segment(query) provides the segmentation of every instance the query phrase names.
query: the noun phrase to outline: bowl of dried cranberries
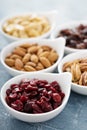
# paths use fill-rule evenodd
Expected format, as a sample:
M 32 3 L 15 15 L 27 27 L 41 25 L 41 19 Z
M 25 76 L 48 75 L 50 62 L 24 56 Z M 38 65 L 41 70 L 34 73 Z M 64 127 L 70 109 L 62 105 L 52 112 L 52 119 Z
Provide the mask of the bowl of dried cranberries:
M 9 113 L 16 118 L 23 121 L 28 122 L 42 122 L 51 119 L 59 114 L 64 108 L 67 103 L 68 100 L 70 95 L 71 85 L 71 74 L 68 72 L 64 72 L 66 73 L 58 74 L 40 73 L 26 74 L 20 75 L 13 78 L 6 82 L 2 88 L 1 89 L 1 99 L 2 103 Z

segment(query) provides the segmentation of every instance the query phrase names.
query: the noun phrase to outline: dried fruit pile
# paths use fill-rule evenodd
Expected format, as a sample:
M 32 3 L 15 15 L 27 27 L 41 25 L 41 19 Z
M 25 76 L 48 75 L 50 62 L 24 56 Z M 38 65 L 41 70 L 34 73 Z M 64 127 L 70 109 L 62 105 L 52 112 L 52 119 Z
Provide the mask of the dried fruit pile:
M 10 87 L 11 88 L 7 89 L 6 94 L 6 101 L 9 106 L 14 109 L 18 111 L 24 112 L 27 113 L 43 113 L 51 111 L 55 109 L 60 106 L 63 100 L 65 95 L 61 90 L 60 86 L 57 81 L 54 81 L 50 83 L 47 83 L 49 82 L 45 80 L 33 79 L 32 80 L 26 79 L 22 79 L 20 83 L 18 84 L 14 84 L 10 85 Z
M 81 25 L 83 24 L 80 25 L 77 27 L 73 29 L 65 29 L 60 31 L 58 35 L 58 37 L 61 36 L 65 37 L 66 41 L 66 46 L 73 48 L 80 49 L 87 49 L 87 25 Z
M 27 43 L 23 44 L 15 48 L 14 49 L 12 53 L 6 57 L 5 62 L 8 66 L 13 68 L 17 70 L 29 72 L 32 71 L 36 71 L 40 70 L 45 69 L 51 66 L 57 61 L 58 57 L 58 55 L 56 51 L 49 46 L 45 45 L 41 45 L 43 46 L 36 44 L 32 44 Z
M 63 68 L 63 72 L 67 71 L 72 73 L 72 82 L 76 83 L 77 84 L 87 86 L 87 58 L 80 58 L 82 59 L 77 59 L 73 61 L 67 62 L 64 64 L 62 70 Z

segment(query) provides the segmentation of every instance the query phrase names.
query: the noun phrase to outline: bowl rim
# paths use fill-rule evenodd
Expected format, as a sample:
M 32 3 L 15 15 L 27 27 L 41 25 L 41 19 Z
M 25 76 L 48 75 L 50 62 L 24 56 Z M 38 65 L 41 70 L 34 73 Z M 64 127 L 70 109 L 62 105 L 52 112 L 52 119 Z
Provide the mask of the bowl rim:
M 3 55 L 5 52 L 7 50 L 14 45 L 15 46 L 14 49 L 15 47 L 27 42 L 29 43 L 30 42 L 37 42 L 35 43 L 40 44 L 40 42 L 44 42 L 44 46 L 45 44 L 45 42 L 52 42 L 50 43 L 54 42 L 54 44 L 56 40 L 57 41 L 61 40 L 64 47 L 65 47 L 65 39 L 61 37 L 57 39 L 33 39 L 35 40 L 30 39 L 26 39 L 12 42 L 12 43 L 3 48 L 0 54 L 0 60 L 3 66 L 9 70 L 15 72 L 19 74 L 28 73 L 32 73 L 45 72 L 49 71 L 50 69 L 55 67 L 55 65 L 56 67 L 58 63 L 59 63 L 62 58 L 64 54 L 64 49 L 60 55 L 59 55 L 57 51 L 56 51 L 59 56 L 59 57 L 55 63 L 49 67 L 48 68 L 36 71 L 29 72 L 17 70 L 10 67 L 4 62 Z
M 72 29 L 80 25 L 81 24 L 87 25 L 87 20 L 72 20 L 74 21 L 67 22 L 63 24 L 63 23 L 57 26 L 53 32 L 51 33 L 50 38 L 52 39 L 56 38 L 55 39 L 59 38 L 55 36 L 60 33 L 58 32 L 63 29 L 68 29 L 66 28 L 71 29 Z M 65 46 L 65 51 L 66 51 L 70 53 L 71 52 L 83 51 L 86 49 L 77 49 Z M 64 38 L 63 35 L 62 37 Z M 72 26 L 73 26 L 73 27 L 72 28 Z
M 68 58 L 76 56 L 74 55 L 78 55 L 81 54 L 79 55 L 83 54 L 87 54 L 87 50 L 86 50 L 79 52 L 75 52 L 67 55 L 64 57 L 63 58 L 59 64 L 57 68 L 59 72 L 60 73 L 64 73 L 62 70 L 62 66 L 65 62 L 66 63 L 65 61 L 64 63 L 62 62 Z M 71 84 L 81 89 L 81 88 L 86 89 L 87 89 L 87 86 L 83 85 L 81 85 L 74 83 L 71 81 Z M 73 61 L 74 60 L 73 58 L 73 60 L 67 60 L 69 61 Z M 74 58 L 77 59 L 79 59 L 81 57 L 77 58 Z M 70 71 L 70 73 L 71 73 L 71 72 Z
M 25 12 L 15 13 L 7 16 L 3 18 L 0 22 L 0 32 L 5 36 L 10 39 L 16 40 L 29 39 L 41 38 L 45 38 L 47 36 L 51 34 L 51 33 L 54 29 L 56 25 L 56 20 L 57 22 L 56 18 L 58 14 L 58 11 L 56 10 L 53 10 L 49 11 L 40 11 L 42 12 L 36 11 L 38 12 L 33 11 L 29 12 Z M 13 36 L 10 35 L 4 32 L 2 26 L 3 28 L 3 25 L 8 19 L 13 18 L 17 16 L 21 16 L 21 15 L 25 16 L 26 15 L 31 15 L 42 16 L 46 16 L 47 20 L 48 19 L 50 18 L 47 18 L 48 16 L 52 17 L 50 15 L 54 16 L 54 20 L 48 20 L 49 24 L 50 23 L 52 22 L 51 26 L 49 27 L 51 27 L 49 31 L 39 36 L 35 37 L 25 38 L 21 38 Z
M 12 111 L 17 114 L 24 116 L 35 117 L 47 116 L 47 115 L 55 113 L 57 111 L 62 109 L 63 107 L 64 106 L 65 106 L 69 98 L 71 91 L 71 84 L 69 88 L 68 87 L 68 91 L 67 95 L 65 95 L 64 99 L 65 97 L 65 101 L 63 98 L 63 101 L 61 105 L 55 109 L 51 111 L 45 113 L 35 114 L 31 114 L 18 111 L 14 109 L 7 105 L 7 104 L 4 98 L 3 94 L 2 94 L 5 88 L 11 81 L 20 77 L 26 76 L 25 77 L 28 75 L 32 75 L 30 74 L 21 74 L 23 75 L 19 75 L 12 78 L 5 83 L 2 87 L 0 93 L 0 98 L 2 102 L 6 109 L 10 110 L 12 113 Z M 40 73 L 40 75 L 44 75 L 49 76 L 47 75 L 55 76 L 59 75 L 60 77 L 60 75 L 64 76 L 64 75 L 70 78 L 69 80 L 71 80 L 71 76 L 72 77 L 70 73 L 69 72 L 65 72 L 60 74 L 56 73 Z

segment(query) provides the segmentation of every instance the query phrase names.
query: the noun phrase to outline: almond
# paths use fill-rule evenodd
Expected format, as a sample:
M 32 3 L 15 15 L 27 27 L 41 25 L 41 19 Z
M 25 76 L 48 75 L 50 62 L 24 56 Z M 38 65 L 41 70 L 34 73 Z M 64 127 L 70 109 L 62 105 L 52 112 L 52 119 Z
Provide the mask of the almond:
M 24 59 L 22 60 L 24 64 L 30 60 L 31 55 L 29 53 L 25 54 L 26 55 L 22 58 Z
M 31 61 L 35 63 L 38 63 L 38 59 L 37 55 L 33 54 L 32 56 L 31 54 Z
M 6 57 L 5 62 L 6 64 L 11 67 L 14 66 L 15 62 L 13 59 L 7 59 Z
M 36 53 L 38 49 L 38 47 L 36 46 L 32 46 L 28 49 L 28 53 Z
M 51 63 L 55 63 L 53 62 L 57 61 L 58 57 L 58 54 L 55 52 L 51 52 L 48 57 L 48 58 Z
M 10 58 L 15 60 L 16 59 L 22 59 L 22 57 L 18 55 L 14 54 L 10 56 Z
M 36 67 L 36 64 L 33 62 L 28 62 L 25 64 L 33 67 Z
M 43 51 L 43 49 L 41 48 L 39 48 L 37 53 L 38 57 Z
M 35 71 L 37 70 L 33 67 L 28 65 L 25 65 L 24 68 L 26 71 Z
M 41 62 L 43 66 L 47 68 L 51 66 L 51 64 L 49 60 L 45 57 L 40 57 L 40 62 Z
M 24 56 L 26 53 L 22 50 L 20 48 L 16 48 L 13 52 L 13 54 L 16 54 L 20 56 Z
M 42 48 L 44 51 L 51 51 L 52 48 L 46 45 L 43 45 Z
M 49 51 L 45 51 L 39 54 L 41 55 L 38 56 L 42 57 L 40 56 L 45 57 L 49 57 L 47 56 L 51 53 Z
M 20 59 L 16 59 L 15 62 L 15 67 L 17 70 L 21 70 L 23 67 L 23 63 Z
M 44 69 L 44 66 L 39 62 L 36 67 L 36 70 L 40 70 Z
M 26 49 L 32 46 L 31 45 L 30 43 L 29 43 L 25 43 L 19 46 Z

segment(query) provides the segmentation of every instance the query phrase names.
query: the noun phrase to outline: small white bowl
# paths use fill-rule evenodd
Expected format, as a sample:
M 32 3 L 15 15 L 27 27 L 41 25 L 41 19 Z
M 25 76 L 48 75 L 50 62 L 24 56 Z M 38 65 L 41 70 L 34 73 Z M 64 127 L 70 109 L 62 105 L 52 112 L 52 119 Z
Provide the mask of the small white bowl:
M 73 29 L 81 24 L 86 25 L 87 25 L 87 21 L 72 21 L 74 22 L 70 22 L 65 24 L 58 25 L 58 27 L 51 33 L 51 37 L 52 39 L 57 38 L 59 37 L 57 37 L 60 31 L 64 29 Z M 75 52 L 82 51 L 86 49 L 76 49 L 65 46 L 65 54 L 69 54 Z
M 22 13 L 17 14 L 10 16 L 5 17 L 7 18 L 2 19 L 2 21 L 0 23 L 0 30 L 3 35 L 8 41 L 9 42 L 10 42 L 22 39 L 37 39 L 35 38 L 39 39 L 37 38 L 41 39 L 39 38 L 45 38 L 49 37 L 51 33 L 54 29 L 56 25 L 56 18 L 58 17 L 58 13 L 55 9 L 55 11 L 43 12 L 39 12 L 35 13 L 37 12 Z M 51 28 L 47 33 L 43 34 L 40 36 L 33 38 L 35 37 L 31 38 L 19 38 L 12 36 L 8 34 L 3 31 L 3 26 L 5 22 L 11 18 L 18 16 L 25 16 L 26 15 L 30 15 L 34 16 L 32 15 L 37 16 L 45 16 L 48 20 L 50 24 Z
M 4 48 L 1 52 L 1 57 L 0 55 L 1 62 L 7 71 L 13 76 L 20 75 L 18 74 L 31 73 L 35 72 L 33 72 L 29 72 L 19 71 L 10 67 L 7 65 L 6 64 L 4 61 L 7 55 L 11 53 L 15 47 L 16 47 L 24 43 L 32 43 L 32 44 L 36 43 L 40 45 L 47 45 L 51 47 L 55 50 L 56 50 L 56 51 L 59 56 L 58 60 L 51 66 L 45 69 L 38 71 L 34 71 L 36 72 L 35 73 L 41 72 L 53 72 L 56 68 L 63 56 L 64 52 L 65 43 L 65 39 L 63 38 L 59 38 L 57 39 L 52 39 L 54 40 L 48 39 L 41 39 L 31 40 L 33 39 L 28 40 L 24 40 L 13 42 L 13 43 L 8 45 L 5 47 Z
M 87 51 L 80 51 L 82 52 L 78 52 L 72 53 L 64 57 L 61 61 L 58 66 L 58 70 L 60 74 L 61 73 L 63 72 L 62 69 L 62 68 L 64 64 L 64 63 L 72 61 L 76 59 L 84 58 L 87 57 Z M 76 84 L 72 82 L 71 87 L 71 89 L 75 92 L 83 95 L 87 95 L 87 86 L 84 86 Z
M 25 74 L 17 76 L 11 79 L 5 83 L 1 89 L 1 95 L 0 93 L 1 99 L 1 100 L 4 106 L 11 115 L 20 120 L 27 122 L 41 122 L 46 121 L 56 116 L 63 110 L 66 105 L 70 95 L 71 85 L 71 74 L 67 72 L 60 74 L 41 73 L 37 74 L 33 73 L 35 74 L 31 73 L 33 74 Z M 65 96 L 61 105 L 57 108 L 56 109 L 49 112 L 44 113 L 40 114 L 30 114 L 24 113 L 17 111 L 12 108 L 8 106 L 5 100 L 6 95 L 6 91 L 10 86 L 10 85 L 15 83 L 19 83 L 23 78 L 33 79 L 35 78 L 43 80 L 48 80 L 46 81 L 51 82 L 55 80 L 58 82 L 61 88 L 61 89 L 65 94 Z

